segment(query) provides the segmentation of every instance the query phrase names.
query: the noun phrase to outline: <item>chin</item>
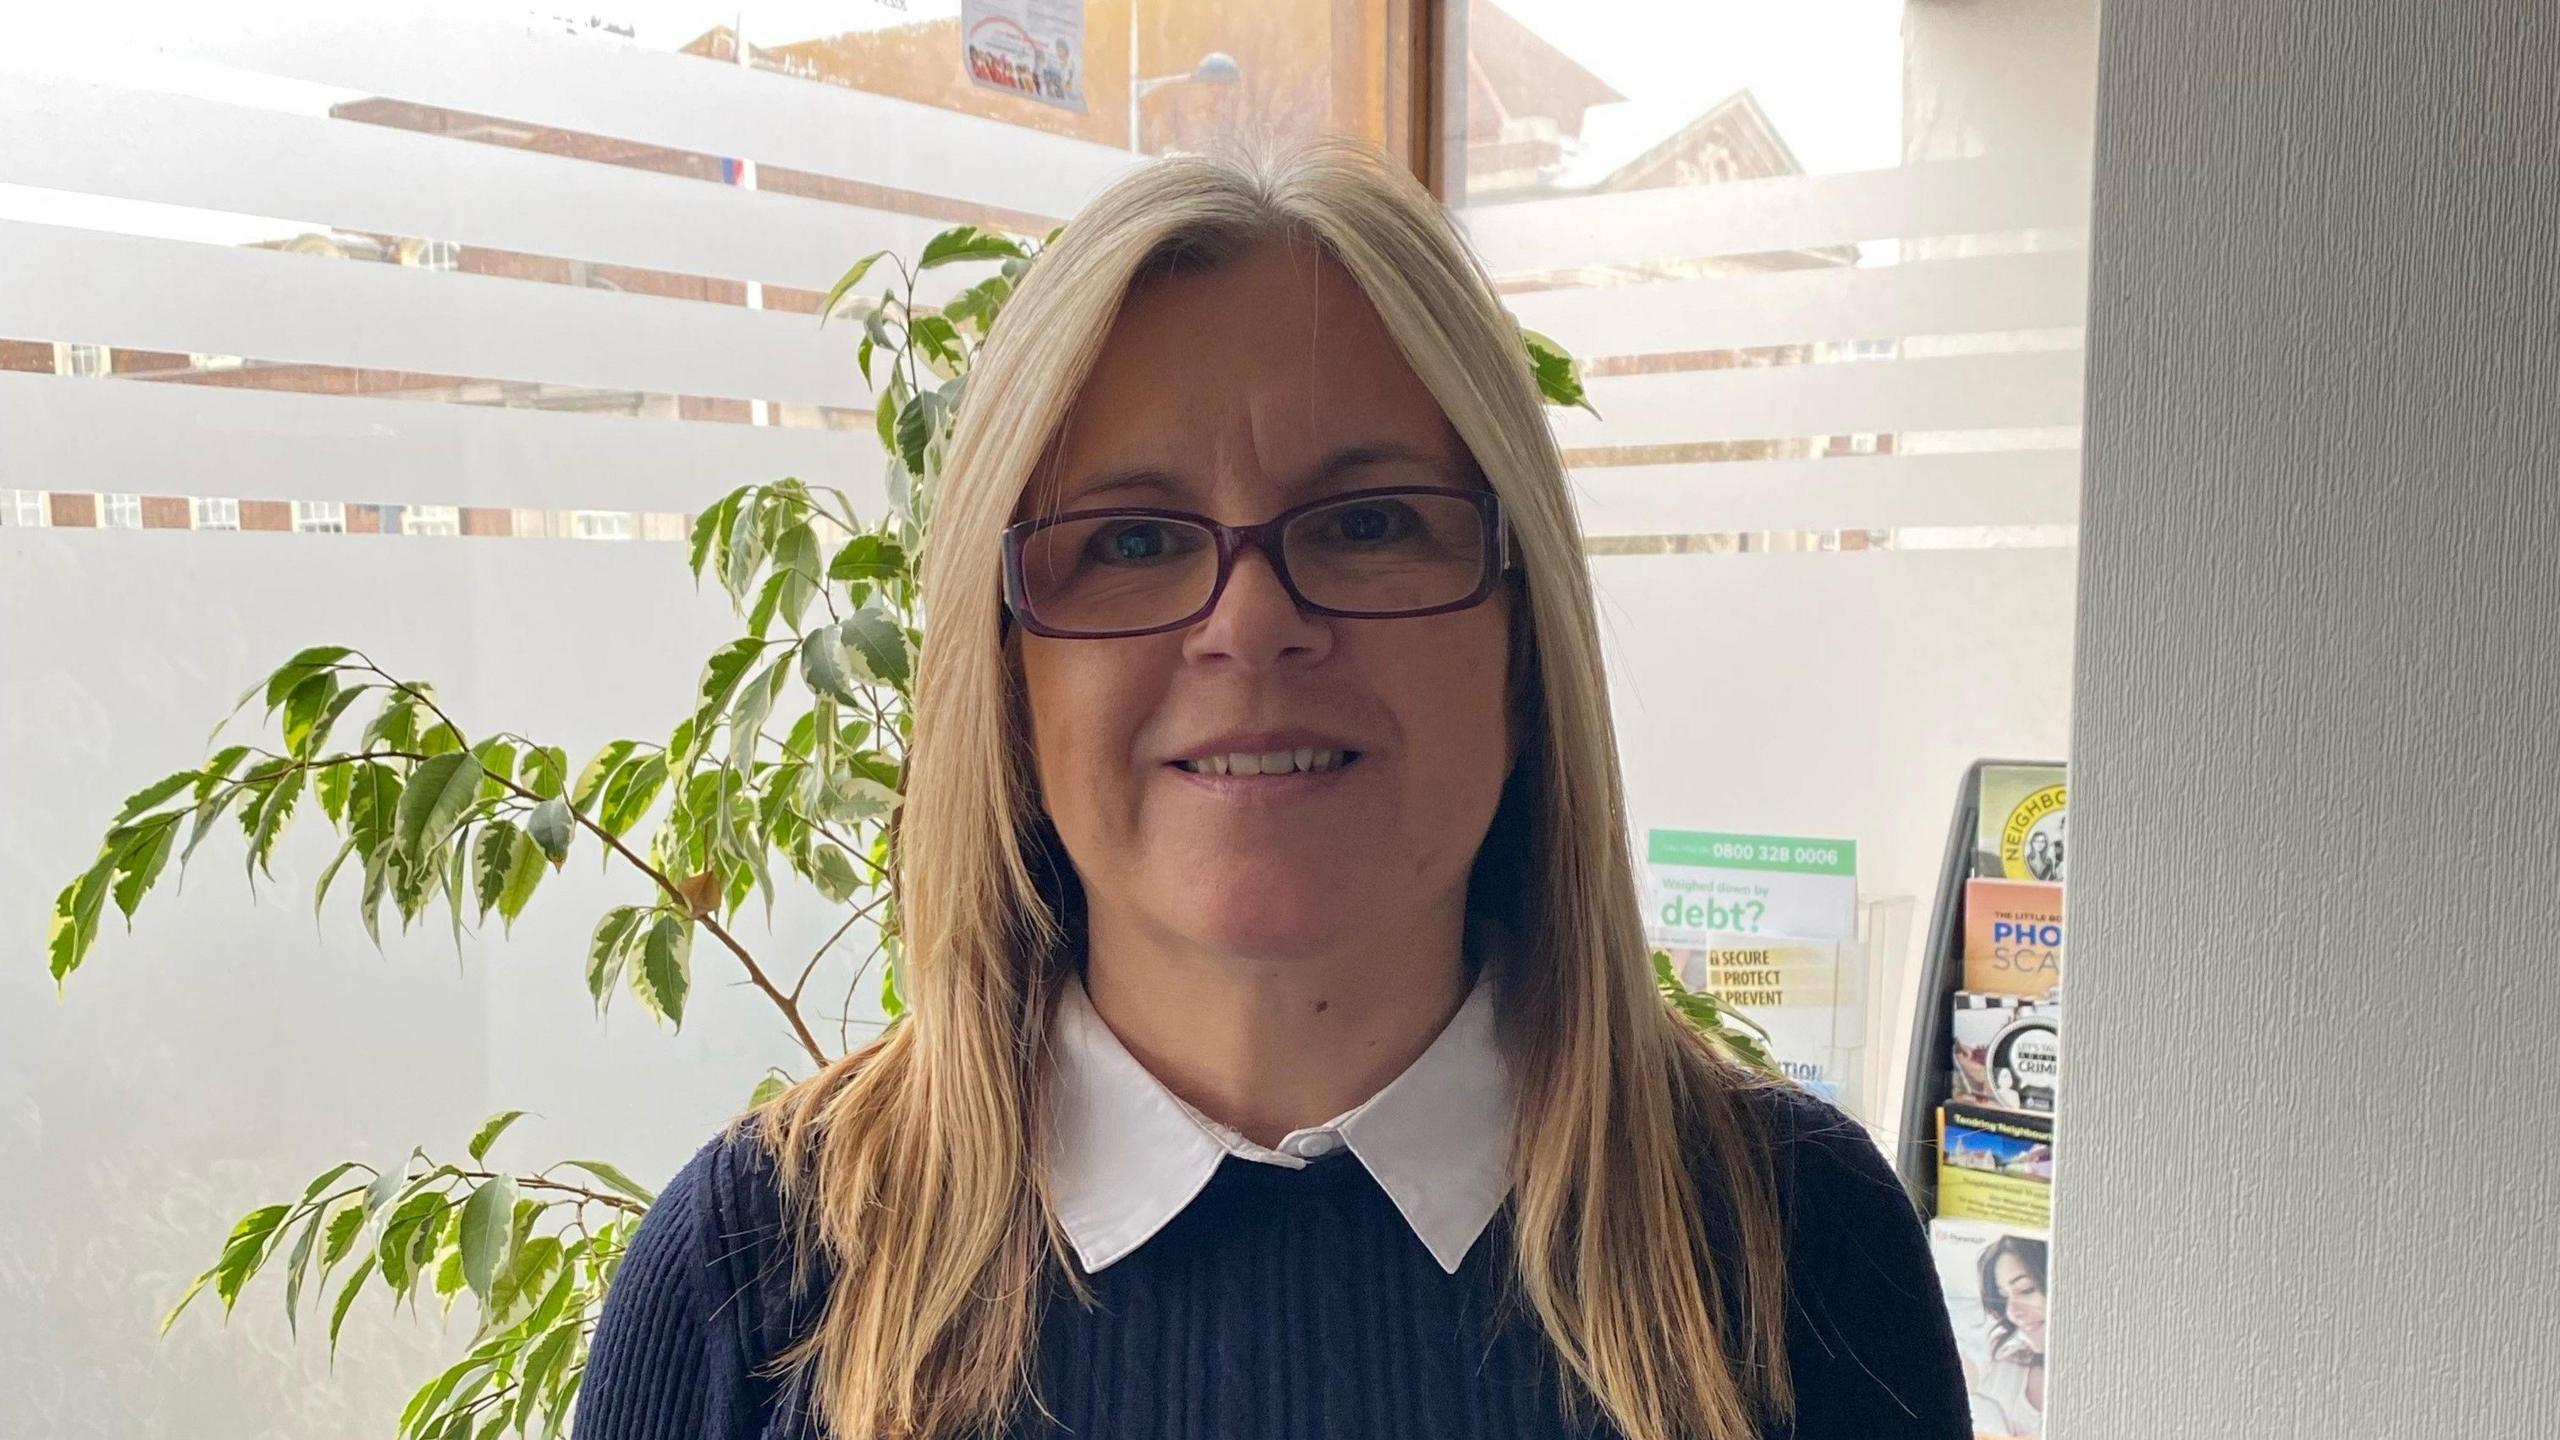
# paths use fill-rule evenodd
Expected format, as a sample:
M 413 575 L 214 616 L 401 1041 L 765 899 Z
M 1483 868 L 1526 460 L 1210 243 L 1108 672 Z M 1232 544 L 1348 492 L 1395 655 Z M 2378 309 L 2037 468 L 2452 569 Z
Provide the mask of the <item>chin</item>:
M 1342 889 L 1298 878 L 1275 883 L 1267 870 L 1259 877 L 1216 874 L 1216 867 L 1204 867 L 1192 882 L 1214 897 L 1187 913 L 1169 917 L 1171 923 L 1205 946 L 1225 952 L 1277 959 L 1318 951 L 1339 939 L 1348 919 L 1366 913 L 1366 907 L 1347 901 Z

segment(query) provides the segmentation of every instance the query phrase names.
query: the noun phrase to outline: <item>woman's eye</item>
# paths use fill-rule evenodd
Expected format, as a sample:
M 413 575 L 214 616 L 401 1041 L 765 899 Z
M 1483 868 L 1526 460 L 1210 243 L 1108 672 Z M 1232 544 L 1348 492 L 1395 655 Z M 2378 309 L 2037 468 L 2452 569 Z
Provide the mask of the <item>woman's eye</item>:
M 1124 565 L 1143 564 L 1163 558 L 1174 548 L 1167 527 L 1155 522 L 1133 521 L 1108 527 L 1098 532 L 1090 544 L 1095 559 L 1106 565 Z
M 1367 545 L 1384 543 L 1403 538 L 1414 528 L 1414 518 L 1409 508 L 1399 504 L 1381 502 L 1366 504 L 1347 509 L 1336 515 L 1330 528 L 1336 538 L 1349 543 Z

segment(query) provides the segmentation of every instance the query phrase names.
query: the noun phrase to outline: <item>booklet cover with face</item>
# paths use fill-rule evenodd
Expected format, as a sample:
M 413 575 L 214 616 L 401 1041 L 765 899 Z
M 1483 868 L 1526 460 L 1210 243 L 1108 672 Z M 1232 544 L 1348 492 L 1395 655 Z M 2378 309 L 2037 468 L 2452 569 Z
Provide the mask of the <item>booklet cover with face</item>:
M 1963 1364 L 1976 1436 L 2041 1436 L 2044 1405 L 2043 1372 L 2048 1302 L 2049 1236 L 2043 1229 L 2003 1225 L 1983 1220 L 1942 1217 L 1929 1222 L 1931 1248 Z
M 1973 874 L 1986 877 L 2059 882 L 2066 879 L 2064 855 L 2067 837 L 2067 787 L 2065 766 L 1990 766 L 1979 771 L 1977 845 Z
M 1954 1076 L 1950 1094 L 1956 1100 L 2011 1109 L 2051 1113 L 2056 1107 L 2061 1058 L 2059 993 L 2036 999 L 2014 995 L 1959 992 L 1952 997 L 1951 1029 Z

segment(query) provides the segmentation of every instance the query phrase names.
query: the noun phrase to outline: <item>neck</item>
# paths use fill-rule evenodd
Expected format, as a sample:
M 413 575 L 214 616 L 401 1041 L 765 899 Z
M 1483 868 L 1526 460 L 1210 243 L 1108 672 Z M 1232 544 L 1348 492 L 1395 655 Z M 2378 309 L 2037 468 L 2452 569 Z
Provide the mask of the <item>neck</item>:
M 1466 998 L 1463 897 L 1451 901 L 1397 921 L 1360 927 L 1356 943 L 1282 957 L 1241 953 L 1201 945 L 1097 904 L 1089 913 L 1085 983 L 1097 1012 L 1134 1057 L 1168 1088 L 1200 1111 L 1260 1144 L 1273 1145 L 1292 1130 L 1324 1123 L 1382 1090 L 1428 1048 Z

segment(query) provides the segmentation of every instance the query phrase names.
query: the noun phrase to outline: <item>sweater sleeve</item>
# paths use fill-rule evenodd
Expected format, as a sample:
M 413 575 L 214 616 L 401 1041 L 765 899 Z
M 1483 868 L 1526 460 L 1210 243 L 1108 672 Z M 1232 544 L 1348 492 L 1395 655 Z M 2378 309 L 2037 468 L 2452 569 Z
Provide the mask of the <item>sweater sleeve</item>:
M 706 1299 L 711 1274 L 702 1237 L 718 1231 L 715 1177 L 708 1172 L 720 1162 L 720 1143 L 707 1144 L 669 1181 L 644 1217 L 609 1287 L 577 1396 L 572 1429 L 575 1440 L 740 1440 L 727 1410 L 741 1388 L 734 1364 L 738 1348 L 719 1335 Z
M 1795 1440 L 1969 1440 L 1973 1432 L 1957 1347 L 1923 1226 L 1912 1203 L 1864 1128 L 1825 1101 L 1795 1090 L 1779 1105 L 1790 1285 L 1788 1342 L 1797 1402 Z

